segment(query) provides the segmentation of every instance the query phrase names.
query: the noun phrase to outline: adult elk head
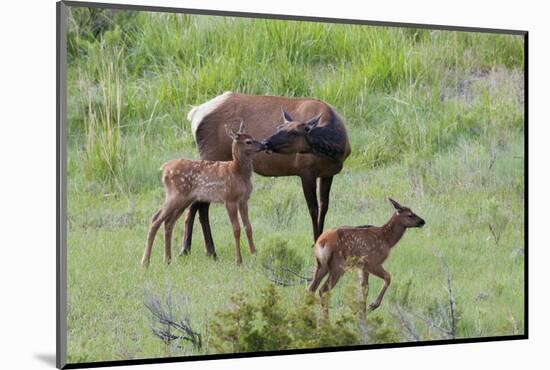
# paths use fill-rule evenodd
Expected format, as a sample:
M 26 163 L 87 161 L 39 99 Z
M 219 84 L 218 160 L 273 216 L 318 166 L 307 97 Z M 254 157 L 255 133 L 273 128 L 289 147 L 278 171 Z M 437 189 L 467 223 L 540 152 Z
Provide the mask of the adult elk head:
M 284 110 L 282 112 L 284 120 L 284 123 L 278 127 L 276 133 L 262 142 L 265 146 L 267 151 L 283 154 L 300 153 L 309 153 L 314 151 L 311 145 L 310 134 L 316 129 L 321 117 L 321 113 L 315 116 L 306 121 L 297 121 L 292 118 L 289 113 Z

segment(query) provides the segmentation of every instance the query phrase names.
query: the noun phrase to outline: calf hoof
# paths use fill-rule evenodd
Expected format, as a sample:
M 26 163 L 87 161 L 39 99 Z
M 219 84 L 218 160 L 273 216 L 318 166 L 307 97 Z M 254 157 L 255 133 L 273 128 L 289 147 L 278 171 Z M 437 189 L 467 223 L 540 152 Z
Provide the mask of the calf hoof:
M 182 249 L 179 255 L 180 256 L 186 256 L 190 254 L 190 250 L 188 249 Z

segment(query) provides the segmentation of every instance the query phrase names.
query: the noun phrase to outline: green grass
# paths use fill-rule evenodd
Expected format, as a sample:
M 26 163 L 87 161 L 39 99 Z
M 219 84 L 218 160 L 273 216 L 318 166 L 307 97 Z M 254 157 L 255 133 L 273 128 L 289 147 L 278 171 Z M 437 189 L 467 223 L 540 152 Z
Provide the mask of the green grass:
M 186 114 L 190 105 L 199 104 L 227 90 L 249 93 L 317 97 L 334 105 L 346 120 L 353 151 L 340 175 L 335 177 L 326 227 L 384 223 L 391 213 L 387 195 L 412 208 L 428 222 L 424 229 L 408 231 L 384 266 L 392 275 L 392 284 L 377 315 L 396 330 L 402 330 L 391 310 L 410 286 L 407 305 L 423 313 L 446 300 L 446 277 L 434 250 L 441 251 L 450 269 L 459 318 L 458 338 L 517 334 L 524 332 L 524 258 L 517 251 L 524 247 L 524 176 L 523 45 L 521 37 L 488 34 L 197 16 L 123 12 L 90 16 L 86 9 L 72 10 L 69 25 L 68 106 L 68 358 L 70 362 L 112 360 L 194 354 L 188 350 L 167 349 L 150 331 L 150 317 L 142 302 L 150 294 L 162 295 L 168 290 L 187 295 L 193 325 L 202 332 L 217 311 L 224 310 L 232 293 L 243 290 L 253 297 L 269 282 L 260 264 L 263 254 L 282 238 L 305 264 L 304 275 L 313 269 L 310 221 L 298 178 L 265 178 L 255 175 L 249 212 L 260 257 L 250 257 L 243 237 L 243 267 L 235 267 L 230 225 L 223 205 L 211 207 L 211 221 L 219 262 L 206 258 L 197 221 L 191 256 L 176 258 L 168 268 L 162 264 L 162 231 L 154 246 L 150 268 L 144 271 L 139 264 L 150 218 L 163 201 L 158 169 L 165 160 L 183 156 L 195 159 L 197 155 Z M 346 292 L 357 276 L 348 272 L 331 295 L 332 312 L 346 309 Z M 305 286 L 279 288 L 285 305 L 292 308 L 304 299 Z M 437 333 L 419 325 L 421 340 L 437 339 Z M 173 255 L 182 242 L 182 221 L 176 228 Z M 372 278 L 370 300 L 380 288 L 381 281 Z M 498 245 L 488 225 L 502 232 Z

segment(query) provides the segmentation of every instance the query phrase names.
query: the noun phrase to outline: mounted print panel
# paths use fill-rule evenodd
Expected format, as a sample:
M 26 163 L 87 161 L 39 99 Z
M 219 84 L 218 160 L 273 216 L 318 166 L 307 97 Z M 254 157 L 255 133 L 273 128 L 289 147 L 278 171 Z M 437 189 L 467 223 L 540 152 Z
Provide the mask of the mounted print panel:
M 58 368 L 131 364 L 515 339 L 527 339 L 526 136 L 526 32 L 177 9 L 64 2 L 58 4 L 58 192 Z

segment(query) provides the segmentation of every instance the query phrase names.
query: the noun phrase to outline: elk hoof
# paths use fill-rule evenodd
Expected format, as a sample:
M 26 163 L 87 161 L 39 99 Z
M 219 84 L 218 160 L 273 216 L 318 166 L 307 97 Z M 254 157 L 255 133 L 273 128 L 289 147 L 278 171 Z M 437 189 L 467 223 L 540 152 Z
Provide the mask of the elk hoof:
M 380 305 L 380 303 L 378 303 L 374 302 L 376 303 L 371 303 L 368 307 L 368 309 L 369 311 L 373 311 L 379 307 Z
M 190 250 L 186 249 L 182 249 L 182 250 L 179 255 L 180 256 L 186 256 L 190 254 Z
M 149 261 L 147 260 L 145 260 L 141 262 L 142 267 L 144 268 L 148 268 L 149 266 Z

